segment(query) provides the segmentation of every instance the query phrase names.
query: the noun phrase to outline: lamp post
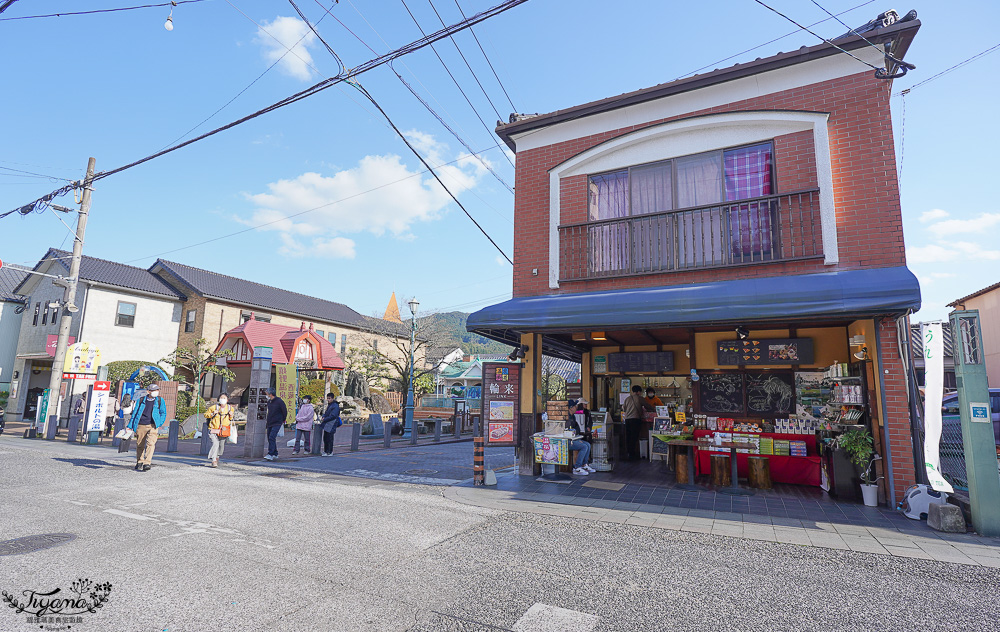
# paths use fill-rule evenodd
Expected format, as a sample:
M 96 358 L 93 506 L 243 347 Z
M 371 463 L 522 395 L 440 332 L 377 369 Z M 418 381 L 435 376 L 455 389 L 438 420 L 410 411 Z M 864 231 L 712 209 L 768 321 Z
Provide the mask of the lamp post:
M 414 354 L 416 323 L 415 319 L 419 304 L 416 298 L 412 298 L 408 301 L 408 305 L 411 312 L 411 320 L 409 370 L 409 374 L 407 400 L 405 414 L 405 422 L 410 430 L 410 441 L 411 445 L 417 445 L 417 431 L 414 418 Z

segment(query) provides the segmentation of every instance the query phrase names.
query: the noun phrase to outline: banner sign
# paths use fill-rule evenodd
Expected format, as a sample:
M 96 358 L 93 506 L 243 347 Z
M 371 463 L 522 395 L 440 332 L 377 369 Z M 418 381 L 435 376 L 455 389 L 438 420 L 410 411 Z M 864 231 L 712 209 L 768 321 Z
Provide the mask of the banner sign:
M 50 389 L 44 389 L 43 394 L 39 396 L 36 411 L 36 426 L 38 434 L 44 437 L 49 414 L 48 413 L 50 394 Z
M 942 431 L 942 411 L 944 366 L 942 324 L 938 323 L 922 323 L 921 328 L 925 358 L 924 454 L 926 474 L 931 487 L 937 491 L 952 493 L 954 488 L 944 479 L 940 469 L 940 442 Z
M 79 342 L 68 346 L 66 353 L 63 369 L 63 373 L 82 374 L 96 374 L 97 370 L 101 363 L 101 354 L 100 350 L 97 346 L 87 342 Z
M 95 381 L 88 404 L 85 420 L 84 432 L 99 432 L 104 429 L 105 417 L 109 416 L 113 411 L 108 410 L 109 399 L 111 383 L 108 381 Z
M 296 411 L 297 389 L 297 375 L 296 366 L 292 364 L 275 364 L 276 380 L 276 391 L 277 397 L 281 398 L 285 403 L 287 412 L 286 419 L 286 423 L 294 423 Z
M 486 446 L 516 446 L 519 433 L 520 405 L 520 373 L 522 365 L 512 363 L 489 362 L 483 363 L 482 414 Z

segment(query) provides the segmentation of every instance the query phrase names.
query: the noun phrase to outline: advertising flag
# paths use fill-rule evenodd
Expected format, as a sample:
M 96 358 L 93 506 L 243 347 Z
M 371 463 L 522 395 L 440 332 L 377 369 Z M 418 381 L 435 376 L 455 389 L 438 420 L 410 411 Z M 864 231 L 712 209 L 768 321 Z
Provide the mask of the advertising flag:
M 944 366 L 942 324 L 938 323 L 922 323 L 921 328 L 925 361 L 925 376 L 924 447 L 925 467 L 928 480 L 933 490 L 950 493 L 954 491 L 952 487 L 944 478 L 940 469 L 940 442 L 942 431 L 942 411 Z

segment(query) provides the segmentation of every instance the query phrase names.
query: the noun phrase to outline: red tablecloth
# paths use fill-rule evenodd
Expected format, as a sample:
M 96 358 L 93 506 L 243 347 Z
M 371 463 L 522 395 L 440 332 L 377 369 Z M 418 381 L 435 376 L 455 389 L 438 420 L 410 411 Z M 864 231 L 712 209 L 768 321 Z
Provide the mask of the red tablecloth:
M 785 440 L 806 441 L 808 456 L 803 457 L 797 456 L 762 455 L 769 459 L 772 482 L 819 486 L 821 481 L 820 466 L 821 458 L 816 455 L 816 435 L 779 434 L 775 433 L 744 433 Z M 718 453 L 705 450 L 697 450 L 696 468 L 698 474 L 709 474 L 711 470 L 710 459 L 711 454 Z M 741 476 L 747 476 L 749 454 L 741 454 L 737 455 L 737 467 Z M 706 430 L 695 430 L 695 438 L 713 435 L 714 431 Z M 728 450 L 724 453 L 729 454 Z

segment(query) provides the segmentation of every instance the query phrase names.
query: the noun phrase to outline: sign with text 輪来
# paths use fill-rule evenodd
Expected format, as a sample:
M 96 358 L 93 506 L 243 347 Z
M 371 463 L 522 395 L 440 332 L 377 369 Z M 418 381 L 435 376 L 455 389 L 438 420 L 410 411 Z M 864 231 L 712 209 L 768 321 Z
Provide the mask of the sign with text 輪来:
M 488 362 L 483 364 L 482 413 L 483 432 L 486 445 L 491 447 L 506 446 L 516 446 L 519 433 L 520 405 L 520 381 L 522 365 L 510 363 Z

